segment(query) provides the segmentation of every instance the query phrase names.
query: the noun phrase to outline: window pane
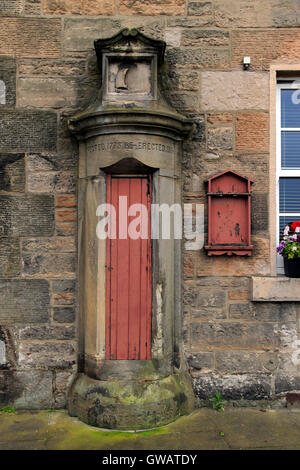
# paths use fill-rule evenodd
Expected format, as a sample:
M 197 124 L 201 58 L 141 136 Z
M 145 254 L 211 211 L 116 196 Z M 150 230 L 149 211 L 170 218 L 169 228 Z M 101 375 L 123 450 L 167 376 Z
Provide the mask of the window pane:
M 280 178 L 279 183 L 279 199 L 280 213 L 300 213 L 300 178 Z
M 291 132 L 287 131 L 282 131 L 281 136 L 281 168 L 300 168 L 300 131 Z
M 300 127 L 300 90 L 295 89 L 293 90 L 281 90 L 281 127 Z
M 288 223 L 296 221 L 300 221 L 300 214 L 297 216 L 280 216 L 279 220 L 280 222 L 280 238 L 284 237 L 283 236 L 283 232 L 285 227 Z

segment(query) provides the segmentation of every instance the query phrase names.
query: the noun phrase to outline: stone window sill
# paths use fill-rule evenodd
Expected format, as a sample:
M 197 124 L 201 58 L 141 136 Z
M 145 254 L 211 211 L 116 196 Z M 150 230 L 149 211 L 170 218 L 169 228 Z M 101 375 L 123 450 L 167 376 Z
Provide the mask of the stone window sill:
M 251 300 L 258 302 L 288 302 L 286 301 L 300 302 L 300 278 L 290 278 L 285 276 L 271 277 L 260 277 L 252 277 Z

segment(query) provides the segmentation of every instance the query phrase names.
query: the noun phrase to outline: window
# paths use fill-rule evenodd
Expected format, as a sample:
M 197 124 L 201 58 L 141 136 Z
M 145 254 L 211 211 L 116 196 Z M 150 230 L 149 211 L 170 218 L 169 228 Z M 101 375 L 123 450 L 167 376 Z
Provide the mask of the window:
M 279 80 L 277 86 L 277 112 L 276 116 L 277 124 L 276 144 L 277 162 L 276 168 L 277 188 L 277 245 L 282 236 L 284 228 L 288 223 L 296 220 L 300 220 L 300 79 Z M 278 274 L 283 274 L 283 257 L 277 254 L 277 270 Z

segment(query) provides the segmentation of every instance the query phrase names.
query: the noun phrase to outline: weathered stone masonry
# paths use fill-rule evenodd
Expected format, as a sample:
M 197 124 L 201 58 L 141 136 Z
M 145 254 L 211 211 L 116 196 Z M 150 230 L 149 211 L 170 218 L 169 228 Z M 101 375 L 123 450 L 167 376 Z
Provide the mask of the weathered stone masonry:
M 296 302 L 252 301 L 252 276 L 271 276 L 269 216 L 270 195 L 268 182 L 270 163 L 269 120 L 270 107 L 269 92 L 270 66 L 276 64 L 300 65 L 300 12 L 297 0 L 277 1 L 214 0 L 210 1 L 167 0 L 94 0 L 90 1 L 64 0 L 4 0 L 0 7 L 0 405 L 9 404 L 22 408 L 60 408 L 65 406 L 65 391 L 77 367 L 76 294 L 77 206 L 76 194 L 78 145 L 66 126 L 69 118 L 92 103 L 98 92 L 101 80 L 93 47 L 94 40 L 111 36 L 123 28 L 137 28 L 148 36 L 167 41 L 166 60 L 161 72 L 161 87 L 171 106 L 194 121 L 194 131 L 185 143 L 182 167 L 183 202 L 206 203 L 206 179 L 223 170 L 231 169 L 254 180 L 252 226 L 255 249 L 253 257 L 207 257 L 205 251 L 184 251 L 184 330 L 185 349 L 196 394 L 200 399 L 207 399 L 219 391 L 228 399 L 261 399 L 300 389 L 300 370 L 294 354 L 299 346 L 300 304 Z M 251 56 L 250 71 L 243 71 L 242 60 L 245 55 Z

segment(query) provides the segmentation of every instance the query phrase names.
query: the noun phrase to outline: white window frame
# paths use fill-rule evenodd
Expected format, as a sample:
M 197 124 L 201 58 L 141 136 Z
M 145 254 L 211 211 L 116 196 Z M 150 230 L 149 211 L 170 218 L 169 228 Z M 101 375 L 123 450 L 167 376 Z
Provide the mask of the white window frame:
M 280 216 L 283 216 L 300 217 L 300 213 L 287 213 L 289 214 L 280 213 L 279 208 L 279 180 L 283 177 L 300 177 L 300 164 L 298 168 L 285 170 L 281 168 L 281 131 L 287 131 L 291 132 L 300 131 L 300 128 L 285 128 L 281 126 L 281 89 L 291 89 L 300 90 L 300 76 L 296 77 L 286 79 L 286 84 L 284 79 L 280 79 L 281 83 L 277 83 L 276 96 L 276 241 L 277 247 L 280 241 L 279 238 L 279 220 Z M 276 266 L 277 264 L 277 274 L 284 274 L 283 257 L 277 253 Z

